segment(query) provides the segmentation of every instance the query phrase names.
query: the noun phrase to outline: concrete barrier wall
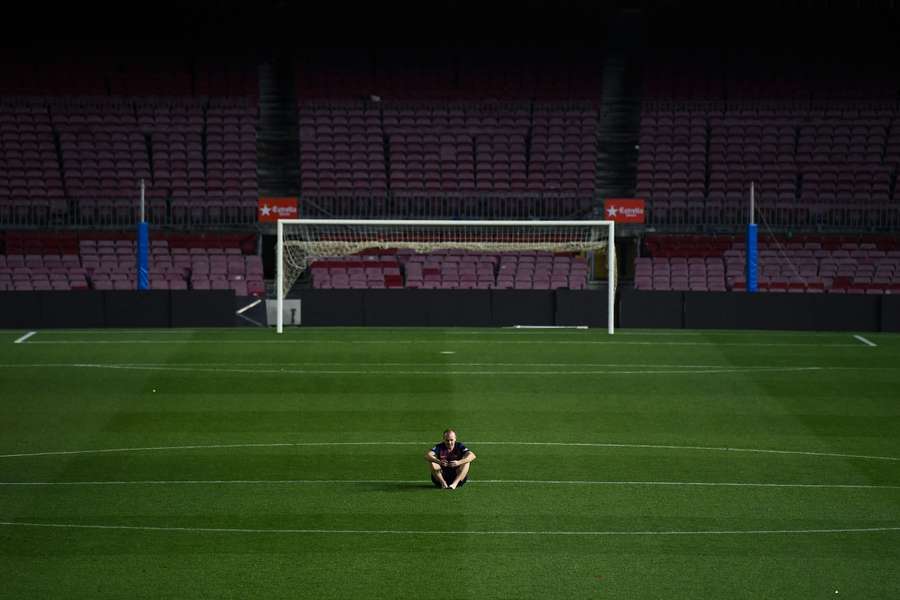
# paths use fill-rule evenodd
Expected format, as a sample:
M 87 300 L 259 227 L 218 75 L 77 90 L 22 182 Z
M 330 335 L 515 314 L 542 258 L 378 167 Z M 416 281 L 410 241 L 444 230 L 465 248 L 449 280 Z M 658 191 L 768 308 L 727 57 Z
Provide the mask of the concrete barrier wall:
M 89 328 L 102 327 L 182 327 L 231 326 L 235 324 L 235 298 L 233 290 L 193 291 L 175 291 L 151 290 L 147 291 L 0 292 L 0 328 L 7 329 Z
M 451 326 L 490 327 L 519 325 L 607 327 L 606 291 L 546 290 L 310 290 L 301 291 L 301 324 L 312 326 Z M 807 294 L 667 292 L 651 292 L 620 290 L 617 327 L 621 328 L 760 329 L 900 332 L 900 296 Z M 143 291 L 0 292 L 0 328 L 191 327 L 236 325 L 234 291 Z
M 623 290 L 620 299 L 620 327 L 647 328 L 732 329 L 846 331 L 898 331 L 900 327 L 900 297 L 888 295 L 820 294 L 677 292 L 654 292 Z
M 312 326 L 346 325 L 367 326 L 466 326 L 470 327 L 528 325 L 546 326 L 561 325 L 587 325 L 593 327 L 607 327 L 607 297 L 605 291 L 537 290 L 325 290 L 309 289 L 299 292 L 302 309 L 301 324 Z

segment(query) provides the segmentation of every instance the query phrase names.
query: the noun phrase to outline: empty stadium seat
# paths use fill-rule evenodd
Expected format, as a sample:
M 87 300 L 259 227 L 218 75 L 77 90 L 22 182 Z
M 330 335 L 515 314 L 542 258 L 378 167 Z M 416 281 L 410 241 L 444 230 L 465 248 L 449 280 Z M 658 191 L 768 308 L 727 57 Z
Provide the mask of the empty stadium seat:
M 891 237 L 870 237 L 870 241 L 848 242 L 821 237 L 814 241 L 811 235 L 802 240 L 770 239 L 761 241 L 758 259 L 758 280 L 761 291 L 799 293 L 891 293 L 894 285 L 900 284 L 900 244 Z M 649 255 L 638 257 L 635 262 L 634 288 L 644 290 L 741 291 L 746 289 L 745 272 L 745 251 L 742 240 L 728 236 L 716 237 L 696 236 L 649 236 L 644 243 Z

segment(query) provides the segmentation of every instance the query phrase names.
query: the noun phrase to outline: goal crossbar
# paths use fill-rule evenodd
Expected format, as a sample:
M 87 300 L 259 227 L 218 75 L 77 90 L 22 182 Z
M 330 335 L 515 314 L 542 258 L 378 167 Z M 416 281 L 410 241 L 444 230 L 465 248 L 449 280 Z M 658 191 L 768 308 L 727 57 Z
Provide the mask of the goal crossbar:
M 608 330 L 611 335 L 614 331 L 614 308 L 616 268 L 613 221 L 519 221 L 421 220 L 286 219 L 277 221 L 276 261 L 277 333 L 283 333 L 283 304 L 286 293 L 297 277 L 309 264 L 311 258 L 335 255 L 350 255 L 372 248 L 413 249 L 422 252 L 444 249 L 457 249 L 500 253 L 517 250 L 539 250 L 555 252 L 574 252 L 595 250 L 604 246 L 607 250 L 608 292 Z M 598 238 L 593 236 L 579 237 L 570 234 L 575 231 L 595 232 L 606 229 L 606 237 Z M 290 239 L 286 236 L 285 227 L 295 228 L 307 236 L 302 239 Z M 286 267 L 286 260 L 290 260 L 290 272 Z

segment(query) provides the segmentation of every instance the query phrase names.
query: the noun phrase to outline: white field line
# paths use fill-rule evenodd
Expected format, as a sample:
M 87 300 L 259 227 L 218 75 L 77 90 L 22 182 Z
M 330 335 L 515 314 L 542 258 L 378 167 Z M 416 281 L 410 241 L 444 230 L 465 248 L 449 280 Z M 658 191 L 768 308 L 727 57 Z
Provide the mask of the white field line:
M 240 315 L 261 303 L 263 301 L 260 299 L 258 299 L 240 309 L 236 311 L 236 314 Z
M 41 332 L 51 336 L 56 335 L 116 335 L 120 334 L 127 335 L 170 334 L 213 333 L 230 333 L 239 334 L 233 326 L 231 327 L 205 327 L 193 328 L 189 327 L 167 328 L 122 328 L 114 329 L 102 328 L 80 329 L 76 328 L 68 329 L 48 329 Z
M 611 363 L 543 362 L 419 362 L 355 362 L 354 366 L 370 368 L 401 367 L 517 367 L 572 368 L 576 367 L 595 368 L 649 368 L 694 369 L 760 369 L 785 368 L 785 365 L 753 365 L 707 364 Z M 301 368 L 331 366 L 346 366 L 348 362 L 291 362 L 281 363 L 272 361 L 262 362 L 208 362 L 196 363 L 179 361 L 177 366 L 186 367 L 288 367 Z M 70 367 L 88 364 L 107 364 L 115 366 L 173 366 L 168 362 L 78 363 L 0 363 L 0 368 L 45 367 Z M 853 367 L 808 365 L 787 368 L 848 369 L 866 368 L 877 369 L 891 367 Z M 454 353 L 456 351 L 441 351 Z
M 676 375 L 770 372 L 789 372 L 820 371 L 823 367 L 738 367 L 728 368 L 686 369 L 628 370 L 620 369 L 598 370 L 532 370 L 448 370 L 443 368 L 398 370 L 372 369 L 322 369 L 306 368 L 302 369 L 290 368 L 234 368 L 214 367 L 210 368 L 168 365 L 93 363 L 59 363 L 47 366 L 54 368 L 104 369 L 117 370 L 152 371 L 198 373 L 273 374 L 294 375 L 298 374 L 311 375 L 356 375 L 379 376 L 410 375 L 423 376 L 438 375 L 539 376 L 600 375 L 650 375 L 655 374 Z M 15 365 L 18 369 L 24 365 Z
M 681 330 L 677 331 L 633 330 L 618 328 L 615 332 L 615 336 L 652 336 L 681 337 L 755 337 L 778 338 L 812 338 L 830 337 L 839 339 L 845 335 L 840 332 L 830 331 L 811 331 L 739 330 L 726 331 L 720 330 Z M 523 336 L 548 336 L 555 335 L 571 337 L 590 336 L 603 337 L 607 335 L 606 329 L 588 329 L 589 333 L 575 330 L 571 328 L 545 332 L 505 327 L 501 329 L 489 329 L 468 331 L 464 330 L 444 330 L 440 331 L 442 335 L 462 336 L 471 335 Z
M 17 339 L 12 343 L 16 344 L 21 344 L 33 336 L 38 332 L 36 331 L 32 331 L 25 334 Z
M 183 527 L 113 525 L 0 521 L 0 526 L 9 527 L 142 531 L 166 532 L 207 533 L 295 534 L 408 535 L 462 535 L 495 536 L 509 535 L 524 536 L 673 536 L 696 535 L 741 535 L 871 533 L 895 532 L 900 531 L 900 526 L 857 528 L 742 530 L 694 530 L 620 531 L 563 531 L 541 530 L 377 530 L 355 529 L 285 529 L 241 528 Z
M 696 446 L 646 444 L 575 442 L 496 441 L 495 441 L 472 441 L 467 443 L 472 447 L 494 445 L 507 446 L 569 447 L 648 449 L 751 453 L 756 453 L 854 459 L 891 461 L 900 462 L 900 457 L 818 452 L 808 451 Z M 377 446 L 410 446 L 429 447 L 435 442 L 411 441 L 375 441 L 371 442 L 293 442 L 271 443 L 244 443 L 117 448 L 5 454 L 0 454 L 0 458 L 12 458 L 138 452 L 226 449 L 244 448 L 307 447 Z
M 1 487 L 62 487 L 85 486 L 133 486 L 236 485 L 397 485 L 420 484 L 424 487 L 431 487 L 431 482 L 426 479 L 412 480 L 334 480 L 314 479 L 312 480 L 130 480 L 37 482 L 0 482 Z M 900 489 L 900 485 L 848 484 L 761 483 L 755 482 L 691 482 L 669 481 L 625 481 L 583 480 L 483 480 L 479 479 L 472 482 L 480 484 L 558 486 L 606 486 L 633 487 L 648 486 L 681 487 L 789 488 L 808 489 L 880 489 L 893 490 Z
M 816 331 L 704 330 L 637 330 L 617 329 L 615 336 L 713 337 L 723 337 L 810 338 L 832 337 L 839 340 L 846 335 L 840 332 Z M 177 328 L 131 328 L 109 329 L 102 328 L 86 329 L 49 329 L 41 333 L 50 336 L 91 335 L 172 335 L 202 333 L 227 333 L 239 336 L 243 334 L 232 327 L 204 327 L 198 328 L 181 327 Z M 547 337 L 555 335 L 561 337 L 592 337 L 603 338 L 607 337 L 606 329 L 589 329 L 587 334 L 583 330 L 559 329 L 552 331 L 536 331 L 524 329 L 516 330 L 508 327 L 498 328 L 463 329 L 421 328 L 419 330 L 434 334 L 454 336 L 474 336 L 491 335 L 513 337 L 534 336 Z M 410 328 L 345 327 L 340 330 L 348 332 L 377 334 L 390 331 L 410 332 Z M 309 328 L 286 329 L 284 335 L 296 335 L 307 339 L 323 332 L 329 328 L 307 327 Z M 248 337 L 258 336 L 258 332 L 246 332 Z
M 877 345 L 866 338 L 860 335 L 854 335 L 853 337 L 858 340 L 870 347 L 877 347 Z
M 687 373 L 763 371 L 808 370 L 812 371 L 829 370 L 863 371 L 868 370 L 895 370 L 897 367 L 881 366 L 855 366 L 809 365 L 805 366 L 757 365 L 745 366 L 731 365 L 609 363 L 509 363 L 495 362 L 491 363 L 471 362 L 359 362 L 354 365 L 366 369 L 367 374 L 370 370 L 397 367 L 441 368 L 436 374 L 447 374 L 446 368 L 516 367 L 529 369 L 526 373 L 534 373 L 536 368 L 553 369 L 552 373 L 558 374 L 563 367 L 570 370 L 577 369 L 576 374 L 590 374 L 590 369 L 614 369 L 602 372 L 633 374 L 635 369 L 666 369 L 663 373 Z M 345 367 L 347 362 L 303 362 L 281 363 L 270 361 L 263 363 L 227 362 L 210 362 L 198 363 L 180 362 L 176 365 L 156 362 L 134 363 L 0 363 L 0 369 L 45 368 L 150 368 L 161 367 L 176 368 L 187 371 L 196 368 L 215 368 L 217 372 L 227 372 L 227 368 L 247 369 L 252 368 L 254 373 L 262 372 L 259 367 L 269 368 L 269 372 L 286 373 L 307 372 L 296 369 L 314 369 L 324 367 Z M 496 372 L 480 370 L 476 373 L 494 374 Z M 653 373 L 654 371 L 643 370 L 639 373 Z M 442 351 L 443 355 L 455 351 Z M 385 374 L 401 373 L 394 371 Z M 679 371 L 667 371 L 675 368 Z
M 586 325 L 565 326 L 549 325 L 515 325 L 510 327 L 511 329 L 522 330 L 568 330 L 572 329 L 579 330 L 586 330 L 590 328 Z
M 291 340 L 236 340 L 232 339 L 152 340 L 143 339 L 125 340 L 43 340 L 30 343 L 50 345 L 125 345 L 222 344 L 238 344 L 245 345 L 266 344 L 343 344 L 358 345 L 363 344 L 434 345 L 440 341 L 434 340 L 400 339 L 368 340 L 305 339 Z M 855 347 L 859 344 L 843 343 L 833 343 L 829 344 L 815 343 L 737 342 L 683 342 L 651 341 L 641 342 L 637 341 L 563 340 L 517 340 L 453 339 L 440 342 L 448 344 L 479 344 L 544 345 L 548 344 L 567 345 L 626 345 L 649 346 L 701 346 L 793 347 Z

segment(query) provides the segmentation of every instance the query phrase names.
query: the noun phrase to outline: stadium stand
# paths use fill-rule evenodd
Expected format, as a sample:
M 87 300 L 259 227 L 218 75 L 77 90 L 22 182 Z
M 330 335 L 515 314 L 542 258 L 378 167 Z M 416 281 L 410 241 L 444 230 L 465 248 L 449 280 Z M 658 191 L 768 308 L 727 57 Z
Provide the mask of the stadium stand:
M 600 56 L 594 51 L 471 52 L 456 49 L 425 51 L 297 51 L 288 112 L 296 113 L 297 180 L 306 216 L 505 217 L 578 218 L 596 214 L 604 157 L 600 132 L 605 112 Z M 724 53 L 704 52 L 689 56 L 651 53 L 644 64 L 634 195 L 648 200 L 648 224 L 660 230 L 734 230 L 746 221 L 748 188 L 754 182 L 758 218 L 765 227 L 820 231 L 893 231 L 900 227 L 900 113 L 896 84 L 879 65 L 857 72 L 788 61 L 741 62 Z M 257 140 L 261 127 L 257 66 L 235 61 L 160 58 L 135 61 L 98 57 L 48 64 L 10 61 L 0 82 L 0 226 L 121 228 L 136 221 L 137 180 L 148 181 L 149 222 L 163 227 L 200 228 L 255 224 L 259 194 Z M 313 268 L 314 287 L 525 288 L 583 288 L 579 261 L 536 255 L 398 254 L 375 267 L 369 258 L 329 259 Z M 795 238 L 762 248 L 760 286 L 771 291 L 894 293 L 897 248 L 882 239 L 811 238 L 799 244 Z M 133 258 L 133 245 L 77 234 L 77 245 L 46 252 L 5 251 L 1 283 L 8 288 L 73 289 L 133 286 Z M 741 243 L 721 237 L 669 250 L 650 237 L 647 255 L 635 260 L 636 289 L 727 291 L 743 289 Z M 153 248 L 152 287 L 211 289 L 224 285 L 259 294 L 261 281 L 245 279 L 258 265 L 225 253 L 157 244 Z
M 142 59 L 126 69 L 108 59 L 97 58 L 83 63 L 15 66 L 5 65 L 0 85 L 0 224 L 40 226 L 92 225 L 97 226 L 122 225 L 135 222 L 138 196 L 137 182 L 143 178 L 147 184 L 150 222 L 171 225 L 253 223 L 258 189 L 256 178 L 256 132 L 258 116 L 255 67 L 240 66 L 225 70 L 211 63 L 187 66 L 169 61 L 153 65 Z
M 791 239 L 769 238 L 761 241 L 759 255 L 759 289 L 764 292 L 881 294 L 900 294 L 900 242 L 891 237 L 838 237 L 802 236 Z M 645 241 L 646 255 L 636 258 L 634 287 L 641 290 L 684 291 L 741 291 L 746 289 L 745 272 L 746 253 L 743 240 L 729 236 L 650 236 Z
M 58 290 L 63 291 L 85 289 L 108 290 L 133 290 L 136 286 L 135 242 L 133 234 L 7 232 L 3 237 L 4 253 L 0 255 L 0 291 Z M 182 234 L 151 239 L 150 258 L 150 289 L 233 289 L 238 296 L 262 296 L 265 292 L 262 261 L 256 250 L 254 236 L 245 234 L 203 236 Z
M 390 106 L 374 110 L 363 102 L 349 104 L 305 105 L 300 106 L 301 189 L 312 194 L 352 194 L 382 195 L 388 190 L 399 193 L 438 194 L 459 192 L 463 194 L 488 193 L 512 194 L 553 192 L 589 198 L 594 194 L 597 112 L 588 105 L 564 110 L 541 105 L 499 108 L 476 104 L 452 105 L 437 103 L 403 109 Z
M 423 253 L 404 251 L 382 255 L 370 255 L 348 258 L 334 257 L 316 261 L 311 266 L 313 288 L 326 289 L 409 288 L 428 289 L 583 289 L 587 286 L 588 265 L 583 257 L 545 252 L 532 252 L 489 254 L 468 252 L 461 249 Z
M 900 133 L 896 83 L 886 72 L 819 72 L 810 65 L 766 63 L 776 74 L 746 65 L 708 64 L 691 69 L 692 62 L 674 59 L 670 62 L 658 59 L 647 70 L 641 116 L 636 194 L 649 200 L 650 223 L 662 225 L 733 225 L 746 222 L 750 182 L 755 182 L 759 218 L 779 227 L 894 229 L 900 224 L 896 177 L 900 156 Z
M 595 191 L 600 79 L 600 61 L 587 51 L 562 57 L 546 56 L 526 63 L 499 55 L 492 59 L 458 52 L 416 58 L 413 65 L 405 55 L 388 52 L 376 69 L 368 68 L 361 57 L 353 54 L 325 60 L 308 57 L 296 70 L 298 106 L 301 193 L 334 214 L 350 204 L 349 214 L 384 213 L 386 201 L 392 204 L 395 213 L 408 215 L 501 216 L 527 207 L 532 214 L 561 216 L 590 208 Z M 359 198 L 356 204 L 338 199 Z

